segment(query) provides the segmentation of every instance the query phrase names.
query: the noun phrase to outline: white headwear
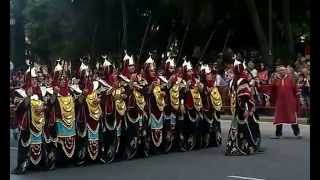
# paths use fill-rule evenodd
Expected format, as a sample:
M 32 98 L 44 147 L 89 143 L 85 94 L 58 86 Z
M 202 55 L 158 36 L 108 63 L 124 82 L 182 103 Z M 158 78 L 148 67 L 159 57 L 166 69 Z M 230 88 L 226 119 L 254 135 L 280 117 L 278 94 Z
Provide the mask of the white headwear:
M 81 72 L 85 70 L 86 72 L 88 70 L 88 66 L 86 65 L 82 62 L 80 68 L 80 72 Z
M 123 61 L 125 61 L 130 60 L 130 56 L 128 55 L 126 50 L 124 51 L 125 53 L 125 57 L 124 55 Z
M 55 67 L 54 72 L 62 71 L 63 69 L 63 68 L 60 63 L 60 57 L 57 61 L 56 59 L 57 63 L 57 65 Z
M 235 54 L 232 59 L 234 60 L 234 66 L 241 64 L 242 64 L 239 60 L 238 62 L 238 58 L 236 54 Z
M 36 71 L 34 67 L 32 68 L 29 67 L 27 71 L 25 72 L 28 73 L 30 72 L 32 78 L 38 77 L 37 76 Z M 31 68 L 31 73 L 30 71 Z
M 35 67 L 33 67 L 31 68 L 30 60 L 28 59 L 27 58 L 26 63 L 28 66 L 29 66 L 26 72 L 26 74 L 30 73 L 32 78 L 37 77 L 37 75 Z
M 102 57 L 104 60 L 104 62 L 102 66 L 105 67 L 111 66 L 111 65 L 110 61 L 107 60 L 107 56 L 102 56 Z
M 204 69 L 206 74 L 211 73 L 211 67 L 210 69 L 209 65 L 205 65 Z
M 192 65 L 190 61 L 189 60 L 186 64 L 186 69 L 188 70 L 192 70 Z
M 129 60 L 128 65 L 134 65 L 135 64 L 134 61 L 133 56 L 131 55 L 128 60 Z
M 169 63 L 169 66 L 174 67 L 175 67 L 175 63 L 173 58 L 172 60 L 170 57 L 166 60 L 165 64 L 166 62 L 166 64 Z
M 145 64 L 153 64 L 154 62 L 155 61 L 151 58 L 151 54 L 147 60 L 146 60 Z
M 182 65 L 182 67 L 187 66 L 186 55 L 183 59 L 184 61 Z
M 10 61 L 10 70 L 11 72 L 14 68 L 14 65 L 12 61 Z

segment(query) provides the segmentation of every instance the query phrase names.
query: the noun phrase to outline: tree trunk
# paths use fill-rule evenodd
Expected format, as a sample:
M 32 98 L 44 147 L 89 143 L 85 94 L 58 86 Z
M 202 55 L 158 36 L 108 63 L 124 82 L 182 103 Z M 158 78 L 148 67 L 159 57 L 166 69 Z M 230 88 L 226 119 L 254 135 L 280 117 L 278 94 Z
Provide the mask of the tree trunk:
M 124 49 L 127 49 L 127 13 L 126 4 L 126 0 L 121 0 L 122 18 L 123 16 L 123 35 L 122 44 Z
M 258 13 L 256 7 L 255 1 L 253 0 L 245 0 L 247 6 L 251 17 L 252 24 L 258 40 L 260 48 L 260 50 L 267 65 L 271 66 L 272 64 L 271 60 L 269 59 L 268 58 L 268 46 L 266 37 L 262 27 Z
M 25 24 L 24 17 L 22 13 L 24 8 L 25 8 L 25 1 L 23 0 L 16 0 L 15 2 L 14 9 L 13 13 L 16 20 L 16 22 L 13 29 L 14 37 L 13 42 L 14 40 L 13 54 L 14 52 L 14 64 L 18 65 L 15 67 L 20 67 L 25 65 Z
M 292 58 L 294 55 L 294 42 L 293 37 L 292 28 L 290 20 L 290 0 L 285 0 L 281 1 L 283 2 L 282 6 L 283 10 L 283 14 L 285 29 L 285 34 L 287 42 L 288 47 L 288 51 L 289 58 Z

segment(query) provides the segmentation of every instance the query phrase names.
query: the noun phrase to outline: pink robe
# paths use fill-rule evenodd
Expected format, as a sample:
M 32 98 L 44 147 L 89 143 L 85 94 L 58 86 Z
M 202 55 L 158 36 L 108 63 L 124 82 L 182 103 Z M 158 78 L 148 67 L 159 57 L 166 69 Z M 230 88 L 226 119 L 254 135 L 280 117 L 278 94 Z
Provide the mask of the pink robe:
M 296 124 L 297 122 L 297 87 L 292 77 L 287 75 L 283 78 L 278 78 L 273 81 L 272 88 L 272 96 L 273 100 L 275 103 L 275 113 L 274 124 Z

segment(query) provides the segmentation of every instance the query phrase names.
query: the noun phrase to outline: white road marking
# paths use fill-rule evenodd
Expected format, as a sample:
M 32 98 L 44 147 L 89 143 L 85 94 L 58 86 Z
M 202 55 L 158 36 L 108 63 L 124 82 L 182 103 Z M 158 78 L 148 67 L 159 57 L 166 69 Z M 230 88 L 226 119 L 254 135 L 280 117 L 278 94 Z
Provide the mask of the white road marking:
M 263 179 L 253 178 L 249 177 L 235 176 L 228 176 L 226 177 L 233 178 L 241 179 L 252 180 L 265 180 Z
M 18 150 L 18 148 L 16 147 L 10 147 L 10 150 Z

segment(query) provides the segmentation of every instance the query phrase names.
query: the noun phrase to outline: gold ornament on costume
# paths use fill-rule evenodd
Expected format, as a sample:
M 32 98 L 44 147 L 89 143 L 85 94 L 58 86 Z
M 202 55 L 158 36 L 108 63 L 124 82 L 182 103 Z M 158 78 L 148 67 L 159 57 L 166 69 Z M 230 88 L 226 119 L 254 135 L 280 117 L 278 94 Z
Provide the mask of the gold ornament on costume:
M 222 106 L 222 99 L 217 87 L 215 87 L 211 90 L 210 97 L 211 101 L 213 106 L 215 110 L 220 111 Z
M 86 100 L 88 106 L 89 112 L 90 118 L 91 116 L 94 120 L 98 121 L 102 113 L 101 107 L 98 101 L 97 102 L 98 97 L 97 96 L 96 91 L 93 91 L 91 94 L 87 95 Z
M 143 112 L 146 104 L 144 97 L 140 92 L 135 89 L 134 88 L 133 92 L 137 106 L 138 106 Z
M 193 100 L 193 102 L 194 106 L 197 111 L 200 111 L 202 107 L 202 101 L 199 90 L 197 89 L 199 88 L 194 88 L 190 90 Z
M 45 119 L 43 108 L 43 101 L 39 100 L 31 100 L 31 116 L 32 124 L 36 129 L 37 130 L 41 132 L 43 127 L 45 124 Z
M 118 88 L 114 90 L 113 90 L 112 94 L 115 101 L 115 107 L 118 113 L 122 116 L 125 114 L 126 110 L 126 106 L 125 102 L 122 97 L 122 95 L 125 91 L 123 87 L 119 88 Z
M 160 94 L 162 93 L 160 85 L 156 85 L 153 90 L 153 94 L 155 98 L 157 105 L 160 111 L 163 111 L 164 110 L 165 102 L 164 97 Z
M 75 115 L 74 104 L 72 96 L 65 96 L 67 97 L 60 96 L 62 97 L 58 97 L 58 100 L 60 107 L 61 112 L 62 120 L 67 127 L 72 127 L 74 123 L 73 123 L 75 120 Z
M 179 86 L 180 85 L 176 84 L 170 89 L 170 101 L 171 105 L 174 109 L 178 111 L 179 109 Z
M 233 91 L 231 94 L 231 99 L 230 97 L 231 104 L 230 102 L 231 106 L 231 111 L 234 116 L 236 109 L 236 95 Z

